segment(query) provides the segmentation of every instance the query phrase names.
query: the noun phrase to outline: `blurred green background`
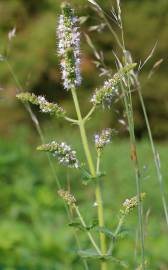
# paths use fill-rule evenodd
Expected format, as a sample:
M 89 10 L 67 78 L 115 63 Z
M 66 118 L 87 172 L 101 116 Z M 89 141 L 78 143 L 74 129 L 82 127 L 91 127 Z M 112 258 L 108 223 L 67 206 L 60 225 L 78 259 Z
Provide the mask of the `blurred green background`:
M 68 228 L 68 222 L 62 201 L 57 197 L 56 184 L 51 172 L 45 155 L 37 153 L 35 149 L 40 141 L 29 115 L 15 97 L 18 88 L 10 73 L 6 62 L 2 61 L 0 65 L 0 172 L 0 261 L 1 269 L 7 270 L 22 269 L 54 269 L 58 270 L 83 269 L 82 261 L 76 254 L 77 249 L 74 238 L 72 228 Z M 55 0 L 0 0 L 0 52 L 2 56 L 7 49 L 9 53 L 9 61 L 23 89 L 32 92 L 45 95 L 48 99 L 57 101 L 75 118 L 75 114 L 71 100 L 71 95 L 62 88 L 59 63 L 56 51 L 57 44 L 55 32 L 61 1 Z M 140 75 L 140 79 L 143 86 L 143 93 L 154 137 L 161 156 L 164 179 L 168 181 L 167 142 L 168 127 L 167 54 L 168 36 L 167 32 L 168 18 L 168 0 L 125 0 L 121 1 L 123 14 L 124 28 L 127 49 L 131 51 L 135 62 L 144 62 L 157 41 L 156 48 L 152 58 L 147 62 Z M 129 158 L 129 144 L 125 128 L 117 121 L 123 117 L 121 105 L 117 104 L 109 111 L 98 110 L 88 125 L 90 141 L 92 142 L 93 134 L 105 127 L 116 127 L 119 131 L 119 135 L 105 151 L 102 167 L 108 173 L 104 183 L 104 191 L 107 227 L 114 230 L 117 219 L 117 214 L 123 201 L 135 194 L 135 183 L 131 164 Z M 138 143 L 140 162 L 143 175 L 143 189 L 147 194 L 145 201 L 145 231 L 146 253 L 150 265 L 149 269 L 157 269 L 164 270 L 168 269 L 167 246 L 167 230 L 164 219 L 159 190 L 142 112 L 138 99 L 135 94 L 134 99 L 135 127 Z M 94 58 L 93 53 L 87 44 L 83 32 L 87 33 L 91 38 L 97 50 L 104 52 L 105 62 L 109 68 L 115 69 L 115 60 L 112 50 L 118 52 L 117 45 L 106 27 L 100 32 L 92 31 L 91 26 L 98 25 L 102 22 L 86 0 L 72 0 L 71 2 L 76 9 L 78 15 L 87 17 L 86 22 L 81 25 L 81 50 L 83 83 L 79 93 L 83 114 L 90 108 L 89 99 L 94 89 L 102 84 L 105 78 L 100 76 L 93 62 Z M 62 185 L 66 188 L 69 181 L 73 190 L 79 201 L 82 212 L 86 214 L 86 219 L 89 225 L 95 216 L 94 199 L 92 186 L 87 187 L 83 186 L 80 175 L 72 170 L 66 170 L 55 163 L 56 170 Z M 66 141 L 78 150 L 78 154 L 84 161 L 84 157 L 81 147 L 76 127 L 42 115 L 34 106 L 33 109 L 40 121 L 47 141 L 54 139 Z M 126 225 L 128 232 L 120 240 L 115 251 L 116 258 L 121 258 L 130 264 L 129 269 L 135 269 L 134 258 L 137 215 L 136 210 L 129 218 Z M 115 1 L 109 0 L 104 1 L 98 0 L 99 4 L 105 9 L 111 17 L 111 9 Z M 9 45 L 8 38 L 8 33 L 16 26 L 16 36 Z M 87 248 L 89 244 L 81 231 L 81 241 L 83 249 Z M 160 64 L 151 78 L 147 79 L 152 68 L 159 60 Z M 88 262 L 92 269 L 99 269 L 97 262 Z M 120 265 L 109 264 L 109 269 L 123 269 Z M 165 191 L 167 196 L 168 184 L 165 183 Z M 112 25 L 117 32 L 117 26 L 111 21 Z

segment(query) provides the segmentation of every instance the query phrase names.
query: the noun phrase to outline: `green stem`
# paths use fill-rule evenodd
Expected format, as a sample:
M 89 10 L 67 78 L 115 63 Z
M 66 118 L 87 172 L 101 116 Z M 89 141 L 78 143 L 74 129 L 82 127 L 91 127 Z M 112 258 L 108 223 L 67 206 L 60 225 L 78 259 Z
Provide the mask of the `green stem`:
M 84 121 L 82 117 L 78 100 L 75 88 L 74 87 L 71 91 L 77 115 L 79 123 L 79 127 L 82 141 L 83 146 L 88 164 L 90 171 L 91 175 L 94 177 L 96 177 L 96 171 L 93 162 L 91 154 L 88 143 L 87 135 L 86 134 Z M 98 207 L 98 219 L 99 225 L 100 227 L 104 227 L 104 215 L 102 197 L 100 185 L 101 184 L 97 183 L 95 192 L 96 200 Z M 106 255 L 107 249 L 106 242 L 106 238 L 104 234 L 105 233 L 100 232 L 99 235 L 100 235 L 100 239 L 101 251 L 102 255 Z M 102 270 L 106 270 L 107 269 L 107 265 L 106 262 L 101 262 L 101 268 Z
M 165 217 L 167 225 L 168 225 L 168 211 L 166 199 L 164 190 L 163 181 L 163 177 L 160 168 L 159 159 L 158 161 L 157 152 L 154 143 L 153 138 L 149 121 L 147 114 L 147 113 L 143 98 L 141 91 L 140 85 L 136 82 L 138 85 L 137 90 L 138 88 L 138 93 L 141 104 L 141 105 L 143 112 L 147 128 L 152 151 L 155 165 L 156 170 L 158 179 L 160 186 L 160 190 L 162 201 L 164 211 L 165 215 Z
M 93 238 L 91 233 L 88 231 L 87 230 L 87 234 L 90 240 L 97 252 L 100 256 L 102 255 L 100 250 Z M 76 206 L 75 205 L 75 210 L 80 220 L 83 227 L 87 227 L 85 222 L 80 212 L 78 207 Z
M 121 217 L 119 221 L 118 225 L 114 233 L 114 238 L 111 243 L 108 250 L 108 255 L 112 255 L 112 254 L 115 244 L 118 234 L 119 233 L 122 226 L 124 222 L 125 216 L 125 215 Z
M 96 106 L 93 106 L 88 113 L 84 118 L 83 120 L 85 123 L 88 119 L 89 121 L 89 119 L 95 110 L 96 108 Z
M 121 83 L 121 88 L 124 98 L 124 103 L 125 105 L 128 122 L 129 128 L 130 137 L 131 149 L 131 157 L 134 167 L 136 181 L 136 185 L 138 202 L 138 219 L 140 234 L 141 248 L 142 266 L 142 270 L 146 269 L 145 268 L 145 256 L 144 239 L 143 220 L 142 207 L 142 203 L 140 198 L 141 190 L 141 178 L 140 174 L 138 161 L 136 149 L 136 142 L 134 128 L 134 123 L 133 114 L 132 101 L 130 96 L 130 92 L 129 77 L 128 79 L 128 83 L 129 93 L 126 92 L 122 82 Z
M 73 123 L 74 124 L 78 124 L 78 120 L 73 119 L 68 117 L 65 117 L 63 118 L 69 122 Z

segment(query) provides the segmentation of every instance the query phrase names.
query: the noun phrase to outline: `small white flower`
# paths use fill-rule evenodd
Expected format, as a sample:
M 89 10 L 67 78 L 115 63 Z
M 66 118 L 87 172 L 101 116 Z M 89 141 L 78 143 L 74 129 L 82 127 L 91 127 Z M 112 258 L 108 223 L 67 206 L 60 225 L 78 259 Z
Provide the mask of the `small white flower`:
M 97 207 L 98 205 L 98 203 L 96 202 L 94 202 L 93 207 Z
M 124 207 L 126 207 L 130 205 L 130 200 L 128 199 L 126 199 L 123 204 Z
M 105 129 L 100 133 L 102 134 L 96 134 L 94 137 L 95 144 L 97 151 L 101 151 L 104 147 L 106 145 L 110 143 L 111 142 L 113 130 L 109 128 Z

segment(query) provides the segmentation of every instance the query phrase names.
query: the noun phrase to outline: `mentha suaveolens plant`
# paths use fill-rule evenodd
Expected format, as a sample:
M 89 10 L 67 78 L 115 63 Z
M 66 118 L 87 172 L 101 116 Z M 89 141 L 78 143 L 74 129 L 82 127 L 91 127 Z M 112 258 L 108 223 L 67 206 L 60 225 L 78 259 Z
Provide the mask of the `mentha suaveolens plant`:
M 94 249 L 94 253 L 87 255 L 91 258 L 93 257 L 99 259 L 101 270 L 107 270 L 108 268 L 107 262 L 110 256 L 109 251 L 107 237 L 105 227 L 104 208 L 102 195 L 102 191 L 100 167 L 100 161 L 104 147 L 110 143 L 115 132 L 112 128 L 106 128 L 98 134 L 94 135 L 94 140 L 96 151 L 96 165 L 95 163 L 90 150 L 86 129 L 86 124 L 97 107 L 101 106 L 106 109 L 111 107 L 113 102 L 120 91 L 120 84 L 129 73 L 135 66 L 135 64 L 128 64 L 120 69 L 110 78 L 104 82 L 103 86 L 96 89 L 90 100 L 91 108 L 87 115 L 83 117 L 82 114 L 76 90 L 78 89 L 82 81 L 80 67 L 80 41 L 79 20 L 68 2 L 67 3 L 62 4 L 62 14 L 59 16 L 57 30 L 57 50 L 60 61 L 63 85 L 65 90 L 71 92 L 74 105 L 76 111 L 77 119 L 72 119 L 67 116 L 67 113 L 59 104 L 47 101 L 44 96 L 36 96 L 35 94 L 27 92 L 21 93 L 17 95 L 18 99 L 25 103 L 30 103 L 39 107 L 41 113 L 50 114 L 52 117 L 63 118 L 61 119 L 78 125 L 86 161 L 84 162 L 79 161 L 77 153 L 72 147 L 65 142 L 57 142 L 55 139 L 51 142 L 43 144 L 37 147 L 38 150 L 47 152 L 53 156 L 55 162 L 57 160 L 60 165 L 68 167 L 70 169 L 77 169 L 81 172 L 85 171 L 90 179 L 88 182 L 94 181 L 95 193 L 97 212 L 97 217 L 98 221 L 97 228 L 97 232 L 99 236 L 99 244 L 93 236 L 91 229 L 95 227 L 95 226 L 88 227 L 79 209 L 78 202 L 75 196 L 69 191 L 62 189 L 58 190 L 59 195 L 76 214 L 79 220 L 81 227 L 88 237 L 89 240 Z M 87 252 L 79 252 L 80 256 L 86 256 Z

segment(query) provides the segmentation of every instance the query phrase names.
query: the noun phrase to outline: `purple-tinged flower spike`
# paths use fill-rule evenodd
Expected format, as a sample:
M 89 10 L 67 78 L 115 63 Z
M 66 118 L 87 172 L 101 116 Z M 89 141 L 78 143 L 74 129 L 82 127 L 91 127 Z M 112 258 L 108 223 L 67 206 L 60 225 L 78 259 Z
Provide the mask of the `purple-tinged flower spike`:
M 104 82 L 104 86 L 99 89 L 96 89 L 96 90 L 91 99 L 91 101 L 95 107 L 97 105 L 101 105 L 105 108 L 108 107 L 109 109 L 113 100 L 117 95 L 118 94 L 119 84 L 124 77 L 128 74 L 128 72 L 132 70 L 136 65 L 134 62 L 133 64 L 129 64 L 126 66 L 122 68 L 115 74 L 114 74 L 113 78 L 110 79 Z
M 79 27 L 77 27 L 78 18 L 74 15 L 74 11 L 67 2 L 62 5 L 62 15 L 60 15 L 59 19 L 59 23 L 57 31 L 59 41 L 58 46 L 58 53 L 61 59 L 62 77 L 64 88 L 67 90 L 78 87 L 81 83 L 80 66 L 80 32 L 78 31 Z
M 70 146 L 63 142 L 62 143 L 58 143 L 54 141 L 53 142 L 46 144 L 40 145 L 42 146 L 37 147 L 37 150 L 44 151 L 52 153 L 55 158 L 57 158 L 59 163 L 64 165 L 65 166 L 73 168 L 79 168 L 79 162 L 76 156 L 76 151 L 72 150 Z
M 113 136 L 114 131 L 113 129 L 107 128 L 108 129 L 104 129 L 101 133 L 102 134 L 97 134 L 94 136 L 95 144 L 97 152 L 99 152 L 100 153 L 103 149 L 105 146 L 106 145 L 110 143 L 112 139 L 112 134 Z

